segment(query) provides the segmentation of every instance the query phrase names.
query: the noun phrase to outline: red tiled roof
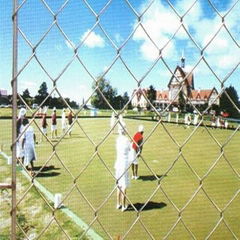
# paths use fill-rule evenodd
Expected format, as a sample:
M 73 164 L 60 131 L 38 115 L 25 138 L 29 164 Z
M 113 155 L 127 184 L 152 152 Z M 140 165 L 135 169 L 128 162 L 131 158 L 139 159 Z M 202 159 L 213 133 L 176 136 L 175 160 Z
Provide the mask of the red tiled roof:
M 156 93 L 156 98 L 157 100 L 164 99 L 168 99 L 169 97 L 169 90 L 165 90 L 161 91 L 159 89 Z
M 203 90 L 192 90 L 191 93 L 191 98 L 194 99 L 199 99 L 203 100 L 204 99 L 208 99 L 210 96 L 213 90 L 214 89 L 207 89 Z
M 148 89 L 144 89 L 138 88 L 140 89 L 134 89 L 133 94 L 134 95 L 136 95 L 138 100 L 138 102 L 143 94 L 147 95 Z

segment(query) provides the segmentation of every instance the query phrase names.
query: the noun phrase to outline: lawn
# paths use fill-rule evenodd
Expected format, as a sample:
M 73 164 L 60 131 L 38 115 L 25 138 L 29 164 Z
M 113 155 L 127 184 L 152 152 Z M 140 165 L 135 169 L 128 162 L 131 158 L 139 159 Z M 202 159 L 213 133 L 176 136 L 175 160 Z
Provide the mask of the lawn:
M 145 142 L 139 168 L 140 179 L 132 181 L 127 193 L 130 202 L 139 212 L 130 207 L 125 213 L 115 209 L 116 199 L 115 181 L 114 177 L 115 145 L 117 134 L 111 133 L 105 138 L 111 128 L 109 118 L 90 119 L 80 118 L 79 123 L 74 125 L 71 139 L 67 135 L 61 142 L 54 141 L 55 147 L 46 141 L 38 144 L 36 148 L 38 157 L 36 164 L 37 169 L 42 166 L 49 166 L 41 171 L 36 178 L 43 185 L 52 193 L 61 193 L 65 196 L 64 205 L 68 207 L 84 221 L 92 226 L 95 231 L 105 239 L 127 236 L 126 239 L 151 239 L 150 235 L 155 239 L 161 239 L 167 236 L 171 239 L 190 239 L 192 234 L 198 239 L 205 239 L 224 215 L 224 221 L 220 222 L 212 235 L 212 239 L 233 239 L 230 229 L 236 237 L 240 238 L 240 176 L 240 131 L 233 135 L 234 131 L 199 127 L 189 139 L 190 134 L 194 131 L 194 127 L 186 128 L 182 125 L 166 123 L 162 125 L 152 121 L 125 119 L 128 131 L 131 137 L 141 122 L 145 127 Z M 10 135 L 10 120 L 1 120 L 0 142 L 4 145 L 3 150 L 9 153 Z M 40 139 L 40 133 L 35 127 L 38 140 Z M 30 187 L 30 181 L 25 187 Z M 59 135 L 61 133 L 59 121 Z M 20 205 L 28 200 L 24 199 Z M 24 195 L 19 193 L 18 198 Z M 174 230 L 168 235 L 170 229 Z M 180 220 L 176 226 L 175 222 Z
M 57 223 L 54 219 L 52 221 L 52 212 L 49 207 L 39 196 L 39 194 L 36 188 L 32 187 L 28 193 L 25 197 L 23 202 L 17 206 L 17 222 L 25 232 L 29 239 L 34 239 L 42 233 L 41 239 L 55 239 L 59 240 L 66 239 L 66 235 L 70 237 L 74 240 L 77 240 L 82 233 L 82 229 L 75 225 L 72 220 L 60 211 L 55 212 L 55 217 L 60 224 L 60 226 L 64 228 L 66 234 L 65 234 L 63 233 Z M 1 201 L 0 208 L 0 240 L 10 240 L 11 222 L 10 214 L 11 206 L 11 190 L 0 190 L 0 197 Z M 9 165 L 6 165 L 6 160 L 0 155 L 0 182 L 10 183 L 11 181 L 10 172 L 11 174 L 11 169 Z M 17 171 L 17 190 L 18 196 L 24 194 L 29 184 L 28 180 L 19 172 L 21 171 Z M 16 235 L 16 239 L 25 239 L 24 233 L 17 227 Z M 44 233 L 43 231 L 46 225 L 51 222 L 50 226 Z M 83 239 L 87 239 L 86 237 Z

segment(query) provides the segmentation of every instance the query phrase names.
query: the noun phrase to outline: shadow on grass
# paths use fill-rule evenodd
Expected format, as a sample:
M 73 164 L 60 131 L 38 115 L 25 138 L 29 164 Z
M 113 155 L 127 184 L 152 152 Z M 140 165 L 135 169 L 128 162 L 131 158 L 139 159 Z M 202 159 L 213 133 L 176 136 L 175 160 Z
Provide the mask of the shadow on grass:
M 146 176 L 139 176 L 139 180 L 146 181 L 154 181 L 158 179 L 156 178 L 155 175 L 144 175 Z M 161 179 L 164 177 L 168 176 L 166 175 L 156 175 L 158 178 Z
M 145 203 L 137 203 L 133 204 L 136 209 L 139 210 L 146 211 L 156 209 L 161 209 L 167 206 L 167 204 L 163 202 L 157 202 L 149 201 L 145 206 Z M 128 206 L 130 207 L 126 210 L 129 211 L 133 211 L 135 210 L 132 206 Z M 143 207 L 144 205 L 144 209 Z
M 41 172 L 37 174 L 36 172 L 35 178 L 36 176 L 37 178 L 40 177 L 54 177 L 60 175 L 60 173 L 58 172 Z
M 40 171 L 43 172 L 54 170 L 58 170 L 61 168 L 55 168 L 55 166 L 53 165 L 48 166 L 42 167 L 44 168 Z M 41 168 L 41 166 L 37 166 L 39 167 L 34 167 L 34 171 L 39 171 Z

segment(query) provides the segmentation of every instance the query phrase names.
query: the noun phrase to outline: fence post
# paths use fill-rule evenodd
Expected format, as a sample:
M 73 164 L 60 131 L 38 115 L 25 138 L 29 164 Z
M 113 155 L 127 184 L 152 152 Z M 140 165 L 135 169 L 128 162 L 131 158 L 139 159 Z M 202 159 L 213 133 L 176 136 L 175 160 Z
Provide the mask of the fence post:
M 17 136 L 16 128 L 17 114 L 17 75 L 18 71 L 17 69 L 18 61 L 17 63 L 18 57 L 18 41 L 17 16 L 18 0 L 13 0 L 13 13 L 12 17 L 13 25 L 13 42 L 12 63 L 12 115 L 12 184 L 12 199 L 11 220 L 11 239 L 14 240 L 16 239 L 16 141 L 15 143 Z

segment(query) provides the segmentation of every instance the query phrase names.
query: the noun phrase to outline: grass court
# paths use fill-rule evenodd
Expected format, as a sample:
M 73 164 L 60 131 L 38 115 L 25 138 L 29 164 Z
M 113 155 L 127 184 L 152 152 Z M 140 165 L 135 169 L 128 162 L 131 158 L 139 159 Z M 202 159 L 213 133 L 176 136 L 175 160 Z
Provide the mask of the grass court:
M 127 191 L 128 198 L 137 210 L 143 210 L 138 213 L 131 207 L 124 213 L 115 209 L 116 203 L 116 194 L 114 174 L 114 164 L 116 155 L 115 144 L 117 134 L 111 132 L 107 138 L 110 128 L 110 118 L 104 118 L 79 118 L 79 124 L 74 125 L 71 139 L 67 136 L 57 144 L 54 152 L 52 146 L 46 140 L 36 145 L 37 157 L 35 164 L 37 170 L 45 166 L 35 178 L 52 193 L 61 193 L 65 196 L 69 194 L 63 203 L 68 207 L 105 239 L 127 236 L 126 239 L 151 239 L 146 230 L 146 228 L 154 239 L 162 239 L 167 236 L 171 239 L 190 239 L 191 235 L 188 230 L 198 239 L 205 239 L 217 224 L 216 229 L 210 239 L 234 239 L 228 228 L 232 230 L 236 237 L 240 238 L 240 177 L 240 134 L 239 130 L 233 137 L 234 130 L 214 129 L 199 127 L 189 139 L 189 135 L 194 131 L 194 127 L 186 128 L 182 125 L 167 123 L 157 125 L 157 122 L 131 119 L 124 119 L 131 137 L 135 133 L 139 124 L 143 124 L 145 128 L 144 137 L 145 141 L 142 154 L 143 159 L 139 160 L 139 170 L 140 180 L 131 180 L 131 184 Z M 10 154 L 9 146 L 11 135 L 11 120 L 0 120 L 4 130 L 0 132 L 0 139 L 6 153 Z M 40 141 L 40 131 L 35 127 L 37 140 Z M 61 135 L 61 123 L 58 119 L 58 134 Z M 48 136 L 50 136 L 50 127 L 48 127 Z M 221 216 L 225 219 L 219 223 Z M 29 182 L 26 189 L 32 184 Z M 201 180 L 203 185 L 199 188 Z M 169 235 L 170 229 L 174 229 Z M 58 141 L 53 141 L 54 145 Z

